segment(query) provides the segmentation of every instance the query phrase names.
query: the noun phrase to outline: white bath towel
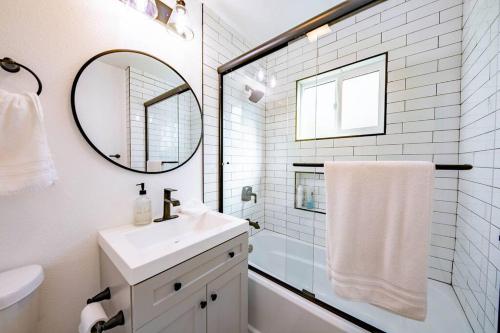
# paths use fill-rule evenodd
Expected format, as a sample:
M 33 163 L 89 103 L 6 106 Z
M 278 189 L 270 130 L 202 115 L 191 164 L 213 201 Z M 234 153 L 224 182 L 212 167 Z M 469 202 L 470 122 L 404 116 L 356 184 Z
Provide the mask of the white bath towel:
M 363 301 L 376 305 L 412 319 L 424 320 L 426 316 L 427 294 L 427 257 L 432 208 L 434 164 L 427 162 L 325 162 L 325 174 L 327 201 L 326 229 L 327 265 L 329 276 L 336 294 L 347 299 Z
M 43 114 L 41 105 L 37 95 L 30 93 L 15 94 L 0 89 L 0 195 L 8 195 L 27 190 L 43 188 L 51 185 L 57 180 L 57 175 L 48 145 L 43 120 Z

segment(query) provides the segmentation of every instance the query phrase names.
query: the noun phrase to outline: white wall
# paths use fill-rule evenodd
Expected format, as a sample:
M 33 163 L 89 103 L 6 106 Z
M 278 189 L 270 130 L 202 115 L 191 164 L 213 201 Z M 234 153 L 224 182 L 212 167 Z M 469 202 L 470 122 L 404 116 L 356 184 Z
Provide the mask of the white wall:
M 500 2 L 496 0 L 465 0 L 463 6 L 463 31 L 461 85 L 460 162 L 473 164 L 474 170 L 460 172 L 459 176 L 455 262 L 453 268 L 453 286 L 469 320 L 476 333 L 486 332 L 490 333 L 497 332 L 500 285 L 500 146 L 500 33 Z
M 114 159 L 122 164 L 130 167 L 128 160 L 128 153 L 127 126 L 126 103 L 127 99 L 125 86 L 126 82 L 126 74 L 124 70 L 118 67 L 104 63 L 105 62 L 96 61 L 88 67 L 82 74 L 79 81 L 79 87 L 75 96 L 75 101 L 78 112 L 79 121 L 89 139 L 106 155 L 121 154 L 120 159 Z
M 60 178 L 56 185 L 44 191 L 0 198 L 0 270 L 31 263 L 39 263 L 44 266 L 46 277 L 42 289 L 42 315 L 41 332 L 76 332 L 80 310 L 89 296 L 98 291 L 99 268 L 96 233 L 99 229 L 132 222 L 133 201 L 137 195 L 135 184 L 146 181 L 156 215 L 161 215 L 162 187 L 172 187 L 180 190 L 175 195 L 182 201 L 191 197 L 202 198 L 201 151 L 182 169 L 162 175 L 142 175 L 118 168 L 97 155 L 81 136 L 73 120 L 70 107 L 70 91 L 74 76 L 85 61 L 95 54 L 109 49 L 122 48 L 138 49 L 158 56 L 178 70 L 201 98 L 201 5 L 195 0 L 187 2 L 194 25 L 195 39 L 190 42 L 182 42 L 169 35 L 163 27 L 114 0 L 88 0 L 84 1 L 52 0 L 3 0 L 0 15 L 0 56 L 9 56 L 32 68 L 43 79 L 44 90 L 40 98 L 44 106 L 48 137 Z M 13 75 L 0 70 L 0 87 L 12 90 L 19 88 L 34 89 L 34 85 L 27 74 Z

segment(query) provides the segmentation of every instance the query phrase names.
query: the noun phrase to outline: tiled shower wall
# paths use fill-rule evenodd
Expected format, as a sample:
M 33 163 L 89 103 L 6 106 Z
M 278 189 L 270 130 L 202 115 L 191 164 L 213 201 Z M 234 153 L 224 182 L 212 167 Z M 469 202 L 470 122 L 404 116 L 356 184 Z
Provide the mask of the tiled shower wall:
M 462 80 L 461 85 L 460 162 L 475 165 L 473 170 L 460 172 L 459 180 L 455 261 L 453 268 L 453 286 L 470 322 L 476 333 L 486 332 L 490 333 L 497 332 L 500 276 L 500 251 L 499 247 L 500 223 L 500 90 L 500 44 L 499 40 L 500 20 L 500 2 L 496 0 L 465 0 L 463 7 Z
M 305 38 L 295 41 L 285 48 L 267 57 L 268 72 L 277 74 L 278 86 L 267 94 L 266 101 L 266 206 L 265 227 L 307 241 L 324 245 L 325 215 L 294 209 L 295 171 L 315 171 L 310 168 L 293 168 L 292 162 L 322 162 L 326 160 L 424 160 L 439 163 L 458 163 L 460 96 L 461 36 L 462 5 L 460 0 L 389 0 L 334 24 L 331 33 L 319 39 L 317 43 L 311 43 Z M 378 136 L 295 142 L 295 81 L 302 78 L 366 58 L 387 51 L 388 55 L 387 134 Z M 450 283 L 455 242 L 457 195 L 457 171 L 436 171 L 434 206 L 429 262 L 429 276 L 437 280 Z
M 177 95 L 178 109 L 178 143 L 174 143 L 174 147 L 178 147 L 178 159 L 180 165 L 189 158 L 194 151 L 198 143 L 201 131 L 201 121 L 200 112 L 196 100 L 192 91 L 188 91 L 181 94 Z M 175 166 L 171 164 L 170 167 Z
M 221 65 L 249 50 L 251 47 L 250 43 L 232 28 L 226 24 L 211 10 L 204 5 L 203 8 L 203 95 L 204 127 L 204 140 L 203 144 L 204 152 L 204 202 L 214 210 L 218 210 L 218 188 L 219 128 L 219 88 L 217 68 Z M 235 109 L 234 113 L 240 112 Z M 241 187 L 239 193 L 241 197 Z M 241 89 L 237 90 L 238 94 Z
M 149 123 L 148 128 L 150 148 L 149 159 L 159 161 L 177 161 L 181 163 L 187 159 L 194 152 L 201 128 L 198 106 L 192 92 L 188 91 L 151 106 L 148 111 Z M 129 130 L 130 140 L 130 163 L 132 168 L 138 170 L 145 170 L 145 146 L 144 119 L 145 115 L 144 102 L 164 93 L 174 87 L 174 86 L 149 73 L 130 67 L 127 71 L 129 99 L 128 105 L 130 126 Z M 163 166 L 169 168 L 179 165 L 170 163 Z
M 265 193 L 264 189 L 265 179 L 265 104 L 263 99 L 256 103 L 250 101 L 245 91 L 245 84 L 251 84 L 255 89 L 258 82 L 252 78 L 258 70 L 265 67 L 265 63 L 260 66 L 255 63 L 230 73 L 224 77 L 223 101 L 224 105 L 224 125 L 223 140 L 224 158 L 223 191 L 224 198 L 223 209 L 225 213 L 244 218 L 249 218 L 260 223 L 264 223 L 264 203 Z M 252 192 L 257 195 L 249 201 L 242 201 L 242 189 L 246 186 L 252 186 Z
M 192 91 L 182 94 L 182 98 L 189 99 L 189 110 L 188 114 L 184 113 L 183 116 L 189 119 L 190 132 L 189 137 L 184 136 L 185 147 L 189 146 L 188 152 L 180 155 L 185 157 L 182 161 L 186 160 L 194 151 L 200 142 L 200 133 L 202 133 L 202 117 L 200 116 L 201 110 L 201 105 L 198 104 L 194 95 Z M 188 110 L 187 106 L 185 110 Z
M 178 101 L 177 95 L 154 105 L 148 108 L 148 117 L 147 121 L 149 121 L 148 127 L 149 143 L 149 160 L 156 161 L 167 161 L 171 162 L 178 161 L 180 159 L 177 145 L 179 129 L 177 125 L 179 121 L 178 108 Z M 169 162 L 168 167 L 175 165 Z
M 129 78 L 129 84 L 128 88 L 129 94 L 130 139 L 130 143 L 131 150 L 129 155 L 131 168 L 138 170 L 145 170 L 145 138 L 144 125 L 145 119 L 144 102 L 158 96 L 173 87 L 162 81 L 153 75 L 132 67 L 127 70 Z M 156 117 L 158 122 L 156 128 L 152 127 L 153 133 L 160 135 L 161 129 L 159 129 L 161 117 Z M 170 102 L 166 102 L 164 106 L 172 108 L 175 103 Z M 153 109 L 153 114 L 164 107 L 161 106 Z M 168 112 L 169 118 L 175 113 Z M 171 137 L 173 136 L 173 129 L 167 132 L 172 132 Z
M 314 67 L 309 73 L 319 72 L 389 50 L 388 119 L 388 134 L 383 136 L 295 143 L 290 139 L 289 119 L 293 110 L 294 91 L 287 102 L 283 102 L 292 89 L 285 84 L 266 96 L 266 208 L 269 212 L 266 217 L 266 227 L 320 243 L 324 226 L 321 216 L 317 215 L 312 219 L 310 213 L 298 213 L 293 209 L 294 185 L 291 181 L 296 170 L 312 171 L 291 167 L 291 163 L 298 161 L 347 160 L 417 159 L 445 163 L 456 163 L 459 149 L 460 163 L 473 163 L 474 170 L 461 172 L 441 171 L 437 172 L 431 246 L 430 277 L 450 283 L 453 259 L 453 286 L 476 332 L 496 332 L 500 278 L 499 230 L 500 226 L 500 154 L 499 133 L 500 81 L 499 0 L 437 0 L 389 0 L 334 25 L 333 33 L 319 40 L 317 52 L 312 52 L 305 40 L 295 42 L 286 49 L 267 57 L 268 70 L 278 71 L 292 64 L 297 66 L 282 73 L 278 79 L 290 83 L 294 68 L 301 76 L 306 74 L 308 65 Z M 205 199 L 213 208 L 217 208 L 217 84 L 216 67 L 248 49 L 242 38 L 212 13 L 205 13 L 204 73 L 205 141 Z M 279 209 L 292 215 L 297 214 L 297 218 L 278 219 Z M 311 229 L 311 220 L 320 232 L 317 236 Z M 286 132 L 284 141 L 276 136 L 276 132 Z M 276 191 L 275 177 L 280 183 L 280 190 Z M 286 177 L 277 177 L 285 171 Z

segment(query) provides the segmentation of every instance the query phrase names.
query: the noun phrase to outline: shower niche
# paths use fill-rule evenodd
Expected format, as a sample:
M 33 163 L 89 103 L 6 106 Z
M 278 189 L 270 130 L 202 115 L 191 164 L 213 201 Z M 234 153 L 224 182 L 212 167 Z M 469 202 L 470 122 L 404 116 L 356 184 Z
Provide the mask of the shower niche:
M 295 204 L 293 208 L 323 214 L 326 214 L 326 204 L 324 180 L 324 173 L 297 171 L 295 173 Z

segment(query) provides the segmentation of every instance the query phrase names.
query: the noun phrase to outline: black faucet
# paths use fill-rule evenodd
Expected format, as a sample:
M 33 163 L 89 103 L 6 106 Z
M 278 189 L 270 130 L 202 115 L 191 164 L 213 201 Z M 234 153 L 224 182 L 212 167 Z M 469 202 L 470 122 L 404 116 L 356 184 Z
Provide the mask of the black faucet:
M 171 199 L 171 193 L 178 190 L 175 189 L 165 188 L 164 191 L 164 202 L 163 217 L 161 218 L 155 219 L 154 222 L 162 222 L 167 220 L 174 219 L 178 217 L 178 215 L 171 215 L 171 205 L 175 207 L 180 205 L 180 201 L 175 199 Z
M 250 218 L 245 219 L 249 222 L 249 225 L 256 229 L 260 229 L 260 227 L 259 223 L 255 221 L 255 222 L 250 220 Z

